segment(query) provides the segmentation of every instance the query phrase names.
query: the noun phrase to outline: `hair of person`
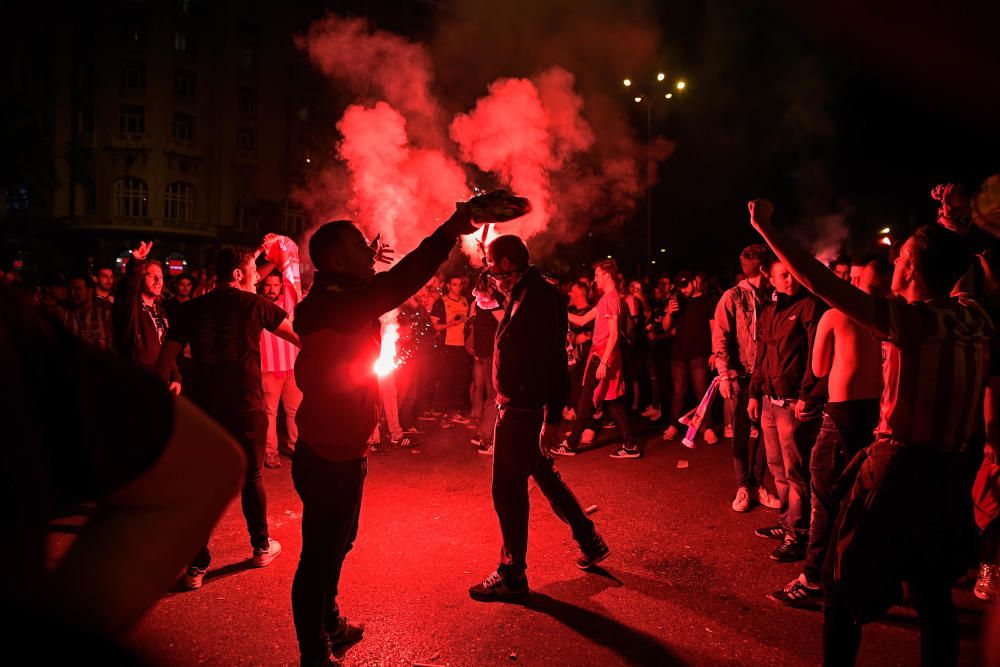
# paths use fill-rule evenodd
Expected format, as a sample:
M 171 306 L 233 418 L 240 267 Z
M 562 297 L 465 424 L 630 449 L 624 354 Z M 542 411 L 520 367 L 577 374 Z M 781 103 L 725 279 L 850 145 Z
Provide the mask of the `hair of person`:
M 277 279 L 279 283 L 283 283 L 283 276 L 281 272 L 277 271 L 273 271 L 266 276 L 261 282 L 261 284 L 268 279 L 275 278 Z
M 310 259 L 314 267 L 319 271 L 329 271 L 338 248 L 347 234 L 360 232 L 354 222 L 349 220 L 335 220 L 323 224 L 311 236 L 308 247 Z
M 94 285 L 90 275 L 84 272 L 71 272 L 67 277 L 67 284 L 73 280 L 81 280 L 88 289 L 93 287 Z
M 581 280 L 575 280 L 570 284 L 569 289 L 571 290 L 575 288 L 581 290 L 585 295 L 589 293 L 590 286 L 585 282 Z
M 117 272 L 113 264 L 106 262 L 101 262 L 93 266 L 93 275 L 96 277 L 101 270 L 109 270 L 113 273 Z
M 940 296 L 947 295 L 968 269 L 971 257 L 971 253 L 967 242 L 962 236 L 936 224 L 929 224 L 921 227 L 910 237 L 912 255 L 914 267 L 933 294 Z
M 765 270 L 769 270 L 774 255 L 765 244 L 759 243 L 745 247 L 741 253 L 739 258 L 742 271 L 746 276 L 756 275 L 760 270 L 766 264 Z
M 887 257 L 883 255 L 880 255 L 871 257 L 863 264 L 866 268 L 871 266 L 877 275 L 883 278 L 891 278 L 893 271 L 893 265 L 889 262 Z
M 841 255 L 830 262 L 829 267 L 832 271 L 836 266 L 841 265 L 852 266 L 852 260 L 850 256 L 845 255 Z
M 231 246 L 222 248 L 217 254 L 215 258 L 215 268 L 217 276 L 227 283 L 233 281 L 233 272 L 238 269 L 242 269 L 248 260 L 252 260 L 254 255 L 254 251 L 248 248 Z
M 515 270 L 524 270 L 528 268 L 530 260 L 529 252 L 524 240 L 514 234 L 500 235 L 489 244 L 489 251 L 495 264 L 506 257 Z
M 185 272 L 176 276 L 174 279 L 175 284 L 182 280 L 188 280 L 193 284 L 195 283 L 194 279 L 190 273 Z

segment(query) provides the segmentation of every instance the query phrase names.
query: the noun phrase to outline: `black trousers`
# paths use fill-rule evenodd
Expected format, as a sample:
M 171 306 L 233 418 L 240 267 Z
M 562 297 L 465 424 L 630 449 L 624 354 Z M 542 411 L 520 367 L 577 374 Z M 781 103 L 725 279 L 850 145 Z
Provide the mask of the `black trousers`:
M 750 375 L 735 378 L 730 384 L 734 394 L 733 435 L 732 444 L 735 476 L 737 487 L 745 487 L 752 492 L 764 484 L 766 465 L 766 457 L 763 439 L 758 430 L 758 437 L 754 439 L 750 438 L 753 425 L 747 412 Z
M 821 426 L 810 459 L 811 519 L 806 559 L 803 571 L 810 583 L 821 582 L 823 566 L 833 527 L 846 490 L 837 486 L 847 464 L 859 451 L 872 443 L 879 416 L 879 399 L 826 403 Z
M 292 472 L 293 484 L 303 503 L 302 526 L 302 551 L 292 586 L 292 610 L 300 651 L 305 658 L 323 653 L 326 641 L 326 628 L 334 626 L 340 615 L 336 600 L 343 563 L 356 538 L 364 483 L 367 472 L 367 458 L 345 461 L 330 461 L 314 454 L 306 443 L 300 441 L 295 450 Z
M 244 453 L 247 463 L 245 478 L 241 493 L 241 504 L 252 547 L 266 548 L 268 544 L 267 501 L 262 477 L 263 463 L 266 445 L 267 415 L 263 410 L 238 415 L 226 414 L 206 408 L 206 412 L 216 420 L 237 441 Z M 190 565 L 204 570 L 211 564 L 211 553 L 206 543 Z
M 556 470 L 552 459 L 542 456 L 539 446 L 539 440 L 543 419 L 542 411 L 512 409 L 500 406 L 494 434 L 494 449 L 492 495 L 503 538 L 499 570 L 505 576 L 520 576 L 526 569 L 529 509 L 528 478 L 532 476 L 557 516 L 570 526 L 573 537 L 584 551 L 589 551 L 597 538 L 594 524 L 583 511 L 577 499 Z
M 593 355 L 588 361 L 583 378 L 583 385 L 576 406 L 576 419 L 571 432 L 567 439 L 570 446 L 574 447 L 578 446 L 584 429 L 590 427 L 595 410 L 594 399 L 594 393 L 599 383 L 596 374 L 600 358 Z M 611 401 L 605 401 L 604 406 L 614 421 L 625 446 L 632 447 L 637 446 L 632 437 L 627 410 L 625 404 L 625 397 L 620 397 Z

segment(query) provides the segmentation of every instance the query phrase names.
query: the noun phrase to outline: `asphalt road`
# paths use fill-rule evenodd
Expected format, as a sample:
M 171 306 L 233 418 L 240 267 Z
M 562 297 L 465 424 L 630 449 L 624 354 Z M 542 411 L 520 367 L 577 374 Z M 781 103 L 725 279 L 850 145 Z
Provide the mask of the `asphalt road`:
M 576 545 L 536 488 L 532 488 L 528 576 L 533 595 L 521 604 L 473 602 L 466 590 L 495 568 L 501 539 L 490 496 L 490 459 L 468 444 L 471 431 L 459 426 L 445 432 L 434 428 L 414 450 L 395 450 L 371 456 L 358 540 L 344 567 L 339 604 L 347 616 L 366 625 L 365 639 L 345 653 L 346 665 L 672 665 L 814 665 L 820 662 L 821 613 L 782 608 L 764 597 L 799 574 L 799 566 L 776 564 L 767 557 L 775 543 L 753 536 L 753 528 L 772 523 L 773 513 L 759 508 L 741 516 L 729 508 L 733 493 L 731 458 L 726 443 L 689 450 L 650 431 L 645 459 L 610 460 L 611 442 L 557 464 L 584 507 L 599 506 L 592 516 L 613 551 L 602 570 L 590 574 L 575 567 Z M 282 543 L 284 553 L 267 569 L 248 568 L 250 550 L 238 501 L 229 508 L 212 536 L 213 565 L 201 590 L 169 593 L 143 622 L 135 638 L 147 657 L 164 665 L 293 665 L 298 660 L 290 606 L 290 588 L 300 545 L 300 503 L 292 487 L 288 460 L 281 470 L 266 470 L 271 535 Z M 912 611 L 899 606 L 884 622 L 866 627 L 859 663 L 870 665 L 918 665 L 918 632 Z M 979 664 L 979 637 L 985 606 L 968 591 L 955 589 L 963 635 L 962 664 Z

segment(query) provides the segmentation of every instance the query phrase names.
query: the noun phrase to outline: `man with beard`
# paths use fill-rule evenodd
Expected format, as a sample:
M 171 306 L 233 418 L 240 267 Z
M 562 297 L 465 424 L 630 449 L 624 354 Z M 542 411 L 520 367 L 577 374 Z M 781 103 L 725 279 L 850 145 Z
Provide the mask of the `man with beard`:
M 567 312 L 560 293 L 529 262 L 528 248 L 518 236 L 499 236 L 488 247 L 486 261 L 490 277 L 497 289 L 507 297 L 505 311 L 497 331 L 494 349 L 493 378 L 499 409 L 495 431 L 492 494 L 501 529 L 503 543 L 498 569 L 469 590 L 471 598 L 482 601 L 514 599 L 527 595 L 526 559 L 529 511 L 528 478 L 532 477 L 553 508 L 557 516 L 569 525 L 582 553 L 576 564 L 586 570 L 607 558 L 609 549 L 569 488 L 556 470 L 550 452 L 560 443 L 558 430 L 567 392 L 567 359 L 566 350 Z
M 294 367 L 298 352 L 298 346 L 266 330 L 261 333 L 262 386 L 268 422 L 266 442 L 265 467 L 275 469 L 281 467 L 277 427 L 277 416 L 279 403 L 284 410 L 287 435 L 287 454 L 293 454 L 298 435 L 295 419 L 302 395 L 295 382 Z M 276 304 L 292 318 L 294 309 L 300 299 L 298 267 L 293 265 L 289 245 L 293 242 L 285 237 L 281 240 L 270 240 L 268 254 L 273 256 L 274 271 L 265 276 L 261 284 L 261 295 Z
M 170 323 L 160 301 L 164 284 L 162 264 L 158 261 L 147 259 L 154 243 L 150 242 L 140 242 L 138 249 L 132 250 L 132 257 L 127 266 L 126 280 L 121 281 L 113 306 L 112 319 L 114 334 L 114 347 L 119 354 L 150 371 L 154 371 Z M 163 379 L 169 381 L 171 391 L 177 394 L 180 390 L 180 379 L 174 356 L 171 360 L 170 373 Z
M 332 652 L 362 639 L 363 626 L 349 624 L 337 605 L 338 587 L 344 560 L 356 537 L 367 463 L 368 441 L 377 423 L 378 382 L 374 367 L 380 352 L 379 317 L 402 303 L 424 285 L 448 256 L 459 236 L 474 232 L 473 213 L 485 212 L 482 203 L 500 201 L 508 210 L 482 221 L 508 220 L 527 212 L 527 202 L 494 192 L 457 205 L 453 215 L 393 268 L 375 276 L 374 265 L 381 255 L 377 241 L 369 243 L 359 228 L 347 219 L 322 224 L 309 240 L 309 254 L 316 271 L 313 288 L 295 309 L 295 328 L 303 343 L 296 365 L 296 380 L 304 396 L 297 417 L 300 438 L 293 459 L 292 479 L 303 504 L 301 556 L 292 587 L 292 607 L 302 664 L 329 665 L 339 664 Z
M 186 344 L 191 346 L 191 377 L 186 379 L 186 394 L 235 438 L 246 456 L 247 464 L 241 499 L 252 549 L 252 562 L 255 567 L 266 567 L 281 551 L 280 544 L 269 537 L 266 510 L 266 497 L 262 476 L 267 421 L 261 385 L 260 339 L 264 328 L 296 344 L 298 340 L 284 310 L 255 293 L 257 279 L 256 254 L 249 249 L 223 248 L 216 257 L 216 271 L 221 281 L 216 289 L 183 305 L 176 323 L 170 330 L 157 362 L 157 370 L 163 379 Z M 199 589 L 212 557 L 206 544 L 188 567 L 181 584 L 188 589 Z
M 99 265 L 93 278 L 95 286 L 95 297 L 99 300 L 104 301 L 110 304 L 114 302 L 115 298 L 113 293 L 115 285 L 115 274 L 112 265 Z
M 112 350 L 111 303 L 94 298 L 93 284 L 87 275 L 70 276 L 68 281 L 69 303 L 66 309 L 66 326 L 81 340 L 102 350 Z

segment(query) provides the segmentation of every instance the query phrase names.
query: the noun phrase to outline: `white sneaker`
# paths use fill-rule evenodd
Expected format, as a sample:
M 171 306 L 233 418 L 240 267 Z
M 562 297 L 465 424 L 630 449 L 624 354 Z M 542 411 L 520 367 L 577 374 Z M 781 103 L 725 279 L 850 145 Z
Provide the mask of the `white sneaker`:
M 706 445 L 715 445 L 720 441 L 712 429 L 705 429 L 703 433 L 703 439 Z
M 750 505 L 750 496 L 747 487 L 742 486 L 739 487 L 734 500 L 731 505 L 733 510 L 737 512 L 748 512 Z
M 585 444 L 589 444 L 593 443 L 596 437 L 596 432 L 592 429 L 588 428 L 583 431 L 581 435 L 580 442 Z
M 265 550 L 254 547 L 253 554 L 253 565 L 260 568 L 265 567 L 271 563 L 281 552 L 281 547 L 280 543 L 273 539 L 268 539 L 268 548 Z
M 772 495 L 763 487 L 758 487 L 758 501 L 762 507 L 770 509 L 781 509 L 781 501 L 776 497 Z

